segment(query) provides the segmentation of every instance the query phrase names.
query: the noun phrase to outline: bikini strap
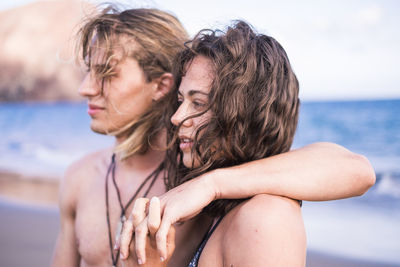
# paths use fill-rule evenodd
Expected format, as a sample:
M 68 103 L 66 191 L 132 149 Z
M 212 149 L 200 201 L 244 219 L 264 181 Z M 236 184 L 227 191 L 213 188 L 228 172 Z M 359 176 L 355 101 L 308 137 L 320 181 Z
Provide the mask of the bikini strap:
M 198 266 L 198 262 L 200 258 L 202 252 L 207 242 L 217 227 L 224 217 L 225 216 L 221 216 L 217 221 L 205 235 L 196 252 L 194 256 L 190 262 L 188 266 L 189 267 L 196 267 Z

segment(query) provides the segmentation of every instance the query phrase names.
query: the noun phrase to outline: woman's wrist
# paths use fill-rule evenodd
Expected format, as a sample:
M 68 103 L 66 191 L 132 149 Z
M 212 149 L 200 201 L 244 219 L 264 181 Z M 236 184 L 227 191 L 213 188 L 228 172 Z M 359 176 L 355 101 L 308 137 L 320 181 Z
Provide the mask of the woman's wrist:
M 202 181 L 207 191 L 210 196 L 211 202 L 215 200 L 219 199 L 222 197 L 222 193 L 220 189 L 219 183 L 220 177 L 220 171 L 221 170 L 217 169 L 206 173 L 202 175 L 204 177 L 201 177 Z

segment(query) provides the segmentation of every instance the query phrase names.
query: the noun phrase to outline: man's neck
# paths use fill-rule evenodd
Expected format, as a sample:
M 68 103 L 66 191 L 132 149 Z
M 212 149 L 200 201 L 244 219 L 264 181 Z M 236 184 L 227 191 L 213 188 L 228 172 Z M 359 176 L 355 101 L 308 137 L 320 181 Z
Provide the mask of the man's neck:
M 119 167 L 127 170 L 133 168 L 137 170 L 142 170 L 153 169 L 157 167 L 161 163 L 164 158 L 165 154 L 164 150 L 166 142 L 166 135 L 164 131 L 162 131 L 152 140 L 151 145 L 147 151 L 143 153 L 139 153 L 132 155 L 118 163 Z M 122 143 L 126 139 L 119 136 L 116 140 L 116 146 Z

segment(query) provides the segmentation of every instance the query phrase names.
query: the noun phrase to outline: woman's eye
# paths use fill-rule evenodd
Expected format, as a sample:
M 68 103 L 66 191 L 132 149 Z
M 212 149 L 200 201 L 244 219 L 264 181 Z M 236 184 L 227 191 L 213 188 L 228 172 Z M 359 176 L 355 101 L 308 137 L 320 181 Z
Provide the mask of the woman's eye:
M 194 107 L 198 109 L 201 108 L 202 108 L 206 105 L 204 103 L 196 101 L 194 101 L 192 102 Z

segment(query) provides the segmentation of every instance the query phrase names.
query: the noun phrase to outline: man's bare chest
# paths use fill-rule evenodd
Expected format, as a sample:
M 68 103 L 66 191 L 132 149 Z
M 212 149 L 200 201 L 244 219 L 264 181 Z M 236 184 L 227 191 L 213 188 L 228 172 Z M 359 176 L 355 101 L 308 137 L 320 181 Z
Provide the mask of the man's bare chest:
M 81 257 L 81 264 L 89 266 L 111 266 L 110 249 L 106 213 L 105 196 L 104 187 L 102 191 L 100 186 L 95 185 L 81 195 L 77 205 L 75 221 L 75 235 L 79 253 Z M 112 202 L 110 209 L 110 215 L 111 229 L 115 229 L 118 219 L 119 207 Z
M 107 219 L 107 213 L 105 187 L 105 179 L 101 180 L 100 179 L 85 187 L 80 196 L 77 205 L 75 220 L 75 235 L 78 246 L 78 250 L 81 257 L 81 265 L 86 266 L 112 266 L 111 257 L 111 251 L 110 247 L 114 246 L 118 226 L 122 212 L 121 205 L 118 199 L 117 191 L 111 180 L 108 182 L 108 209 L 110 228 L 108 228 Z M 128 217 L 132 208 L 134 200 L 127 208 L 126 205 L 129 200 L 136 192 L 138 187 L 133 180 L 129 185 L 121 185 L 119 190 L 122 197 L 122 205 L 126 208 L 125 215 Z M 158 179 L 152 187 L 147 197 L 161 194 L 165 191 L 162 179 Z M 137 197 L 142 197 L 143 192 L 140 191 Z M 110 243 L 109 235 L 111 235 L 111 246 Z

